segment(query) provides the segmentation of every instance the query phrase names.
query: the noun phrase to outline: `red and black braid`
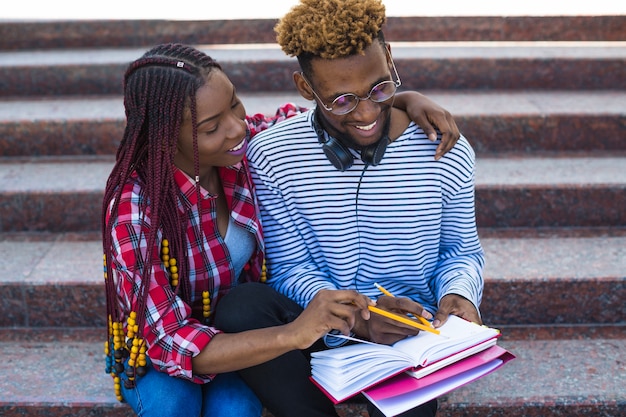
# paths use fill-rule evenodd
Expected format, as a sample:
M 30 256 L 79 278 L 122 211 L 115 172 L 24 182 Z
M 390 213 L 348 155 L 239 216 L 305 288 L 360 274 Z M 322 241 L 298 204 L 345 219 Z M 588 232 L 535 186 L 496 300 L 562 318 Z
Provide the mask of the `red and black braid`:
M 194 138 L 195 164 L 196 176 L 199 169 L 197 150 L 196 113 L 195 93 L 206 81 L 208 74 L 215 69 L 221 70 L 220 65 L 209 56 L 194 48 L 180 44 L 162 44 L 153 48 L 128 66 L 124 78 L 124 101 L 126 124 L 123 136 L 117 151 L 115 164 L 106 183 L 102 207 L 102 228 L 105 265 L 105 282 L 107 298 L 107 314 L 110 322 L 120 322 L 129 312 L 120 310 L 111 265 L 113 256 L 112 239 L 112 227 L 117 216 L 118 206 L 123 188 L 133 172 L 137 172 L 142 184 L 142 213 L 150 212 L 151 226 L 145 237 L 147 244 L 145 259 L 138 259 L 142 284 L 137 296 L 137 337 L 141 337 L 145 319 L 145 306 L 153 265 L 161 262 L 160 253 L 154 253 L 158 230 L 169 240 L 170 253 L 177 254 L 179 273 L 179 295 L 187 302 L 191 302 L 191 290 L 185 252 L 185 223 L 178 209 L 179 190 L 174 179 L 174 158 L 184 113 L 188 108 L 191 112 Z M 110 210 L 110 221 L 105 221 Z

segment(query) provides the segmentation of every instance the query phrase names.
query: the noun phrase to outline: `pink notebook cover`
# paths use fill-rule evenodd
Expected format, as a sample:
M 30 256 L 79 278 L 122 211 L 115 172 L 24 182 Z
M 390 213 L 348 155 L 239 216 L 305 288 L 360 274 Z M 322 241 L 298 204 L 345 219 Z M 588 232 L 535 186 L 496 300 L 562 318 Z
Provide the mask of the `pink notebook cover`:
M 417 406 L 475 380 L 494 371 L 507 362 L 515 358 L 513 354 L 496 345 L 419 379 L 414 378 L 404 373 L 400 374 L 373 387 L 363 391 L 364 396 L 374 403 L 385 414 L 391 411 L 391 415 L 398 414 Z
M 457 374 L 479 366 L 498 358 L 503 359 L 503 363 L 513 359 L 515 356 L 499 346 L 495 345 L 483 351 L 461 360 L 437 371 L 431 374 L 418 379 L 408 375 L 403 371 L 395 376 L 391 376 L 375 385 L 370 387 L 363 392 L 368 393 L 372 392 L 376 395 L 393 396 L 416 390 L 449 378 L 453 377 Z M 322 386 L 312 378 L 310 379 L 335 405 L 357 395 L 358 392 L 347 397 L 339 399 L 334 397 Z

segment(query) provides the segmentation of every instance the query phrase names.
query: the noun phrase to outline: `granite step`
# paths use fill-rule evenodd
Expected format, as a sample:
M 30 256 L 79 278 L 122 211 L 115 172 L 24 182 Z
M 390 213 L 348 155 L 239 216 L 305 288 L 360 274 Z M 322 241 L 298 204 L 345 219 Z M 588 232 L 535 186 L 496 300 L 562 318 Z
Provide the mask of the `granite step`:
M 615 90 L 597 91 L 490 91 L 462 90 L 458 91 L 420 90 L 426 95 L 450 111 L 463 134 L 470 140 L 479 157 L 484 155 L 510 153 L 526 154 L 582 152 L 626 152 L 626 142 L 622 139 L 626 125 L 626 90 Z M 81 155 L 114 155 L 123 133 L 124 121 L 123 97 L 119 96 L 60 96 L 56 97 L 36 97 L 6 98 L 0 101 L 0 155 L 7 157 Z M 240 96 L 249 114 L 274 114 L 278 106 L 290 101 L 309 108 L 314 105 L 293 91 L 281 93 L 271 92 L 259 93 L 242 92 Z
M 419 89 L 440 89 L 521 90 L 536 89 L 557 90 L 626 89 L 626 41 L 585 42 L 392 42 L 392 49 L 395 61 L 404 86 Z M 142 55 L 147 48 L 130 47 L 74 49 L 0 51 L 0 96 L 40 96 L 121 94 L 123 73 L 128 63 Z M 292 73 L 299 69 L 296 60 L 285 55 L 275 43 L 230 45 L 201 45 L 200 48 L 218 60 L 239 91 L 254 92 L 272 91 L 277 92 L 293 91 Z
M 452 112 L 462 132 L 469 138 L 477 152 L 477 220 L 486 254 L 485 285 L 482 309 L 484 321 L 503 330 L 501 344 L 519 358 L 491 375 L 441 398 L 439 417 L 582 416 L 618 417 L 626 415 L 626 368 L 622 357 L 626 347 L 626 160 L 626 15 L 612 16 L 390 17 L 386 30 L 404 86 L 420 90 Z M 298 66 L 274 44 L 273 19 L 203 21 L 131 20 L 0 22 L 0 258 L 0 353 L 8 362 L 0 382 L 0 416 L 133 416 L 129 408 L 114 399 L 111 378 L 104 373 L 102 353 L 105 307 L 101 269 L 100 208 L 103 186 L 123 131 L 122 74 L 127 64 L 157 42 L 178 41 L 197 45 L 220 61 L 237 87 L 249 113 L 272 114 L 277 105 L 290 101 L 309 106 L 294 91 L 291 74 Z M 338 406 L 341 417 L 366 416 L 364 404 L 350 403 Z
M 63 47 L 74 48 L 144 46 L 165 42 L 176 41 L 193 44 L 273 43 L 275 39 L 273 28 L 278 19 L 181 20 L 113 20 L 0 21 L 0 50 L 51 49 Z M 386 39 L 390 41 L 613 41 L 626 40 L 626 15 L 528 16 L 393 16 L 389 15 L 385 29 Z
M 601 325 L 626 323 L 626 228 L 550 229 L 538 233 L 536 229 L 517 230 L 480 229 L 486 256 L 484 300 L 481 310 L 485 321 L 497 325 L 583 324 Z M 0 302 L 0 327 L 44 328 L 49 327 L 97 327 L 105 325 L 105 300 L 103 290 L 101 241 L 98 232 L 77 234 L 67 233 L 0 233 L 0 290 L 3 296 Z
M 476 206 L 477 224 L 481 227 L 626 227 L 626 169 L 626 156 L 615 155 L 567 157 L 563 156 L 483 157 L 478 160 L 476 175 Z M 112 156 L 97 157 L 61 157 L 54 159 L 36 157 L 22 160 L 17 158 L 3 159 L 0 163 L 0 232 L 82 232 L 99 230 L 102 198 L 105 182 L 113 164 Z
M 503 335 L 499 343 L 518 357 L 494 373 L 441 397 L 438 417 L 529 417 L 533 416 L 556 417 L 617 417 L 626 414 L 626 368 L 621 358 L 626 346 L 626 324 L 615 326 L 577 326 L 563 327 L 543 325 L 512 329 L 501 327 Z M 74 416 L 87 417 L 129 417 L 133 415 L 129 407 L 114 398 L 112 378 L 104 372 L 103 347 L 104 329 L 30 329 L 0 329 L 0 354 L 4 359 L 6 367 L 14 370 L 9 378 L 0 378 L 0 414 L 6 417 L 29 416 L 64 417 Z M 365 404 L 355 401 L 339 404 L 338 410 L 342 417 L 361 417 L 365 411 Z

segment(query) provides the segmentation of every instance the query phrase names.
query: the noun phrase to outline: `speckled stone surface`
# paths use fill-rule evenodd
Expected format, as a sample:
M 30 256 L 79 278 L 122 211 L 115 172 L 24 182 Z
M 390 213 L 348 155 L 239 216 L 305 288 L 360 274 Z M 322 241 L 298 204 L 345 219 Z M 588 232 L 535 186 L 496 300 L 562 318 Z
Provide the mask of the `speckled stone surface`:
M 521 17 L 389 18 L 387 31 L 404 85 L 421 90 L 451 112 L 477 152 L 477 221 L 486 256 L 484 297 L 481 307 L 484 321 L 502 330 L 501 344 L 518 357 L 496 372 L 440 398 L 439 417 L 626 417 L 626 253 L 626 16 Z M 126 63 L 142 54 L 147 46 L 167 39 L 206 44 L 202 47 L 221 61 L 236 85 L 249 113 L 270 113 L 287 100 L 310 106 L 294 93 L 290 74 L 296 64 L 273 45 L 272 20 L 177 22 L 162 21 L 0 22 L 0 291 L 0 416 L 81 417 L 132 417 L 129 407 L 114 400 L 111 377 L 104 373 L 102 349 L 105 332 L 99 225 L 101 194 L 123 127 L 120 78 Z M 338 405 L 340 417 L 368 417 L 363 402 Z M 265 45 L 224 48 L 222 44 L 233 42 L 269 42 Z M 500 42 L 448 43 L 443 40 Z M 530 44 L 530 40 L 570 42 Z
M 504 89 L 517 90 L 539 89 L 558 90 L 599 89 L 626 89 L 626 42 L 565 43 L 561 42 L 521 43 L 466 43 L 447 45 L 437 42 L 399 42 L 392 45 L 394 59 L 404 86 L 416 89 L 469 89 L 492 90 Z M 123 74 L 127 64 L 145 52 L 145 48 L 120 48 L 35 51 L 0 51 L 0 96 L 47 96 L 76 94 L 121 94 Z M 205 45 L 201 48 L 219 61 L 239 91 L 257 92 L 262 91 L 293 91 L 292 73 L 298 69 L 296 60 L 285 55 L 275 43 L 254 47 L 250 46 L 233 48 Z
M 560 236 L 556 233 L 538 237 L 510 236 L 499 237 L 492 233 L 481 239 L 486 253 L 485 286 L 481 309 L 485 322 L 495 325 L 535 325 L 546 323 L 551 325 L 594 324 L 604 325 L 626 323 L 626 233 L 610 236 Z M 65 235 L 45 234 L 0 234 L 0 286 L 3 296 L 0 300 L 0 326 L 69 327 L 104 326 L 105 302 L 103 291 L 101 263 L 101 244 L 97 232 L 87 234 L 69 234 Z
M 622 237 L 611 238 L 593 237 L 582 238 L 564 237 L 547 237 L 543 238 L 482 238 L 486 256 L 485 277 L 486 281 L 483 302 L 481 308 L 485 321 L 489 323 L 518 324 L 565 323 L 626 323 L 626 239 Z M 519 309 L 525 312 L 521 315 Z
M 626 346 L 626 329 L 621 326 L 619 339 L 584 339 L 576 338 L 523 340 L 506 340 L 506 328 L 500 344 L 516 355 L 515 359 L 495 372 L 440 398 L 439 417 L 474 416 L 572 416 L 622 416 L 626 405 L 626 366 L 620 357 Z M 89 416 L 107 415 L 124 417 L 132 415 L 127 407 L 114 399 L 111 379 L 103 370 L 102 346 L 94 330 L 78 330 L 71 332 L 33 332 L 16 329 L 11 331 L 8 340 L 3 336 L 6 331 L 0 332 L 0 352 L 7 367 L 21 370 L 10 377 L 0 379 L 0 410 L 3 416 L 44 415 L 51 417 L 70 415 Z M 344 404 L 339 407 L 343 417 L 364 415 L 364 404 Z
M 580 227 L 626 226 L 626 169 L 626 156 L 578 157 L 545 157 L 485 158 L 478 159 L 476 177 L 476 214 L 479 227 Z M 0 163 L 0 231 L 35 231 L 74 232 L 99 230 L 102 192 L 113 162 L 110 157 L 86 159 L 82 157 L 56 160 L 17 160 Z M 50 177 L 52 181 L 40 181 Z
M 277 19 L 252 19 L 244 20 L 178 21 L 155 20 L 59 21 L 0 22 L 0 50 L 7 50 L 74 47 L 140 46 L 175 41 L 196 44 L 235 43 L 272 43 L 275 39 L 273 29 Z M 626 40 L 626 16 L 611 16 L 473 16 L 388 17 L 384 33 L 389 41 L 478 41 L 487 40 L 510 41 L 527 41 L 540 40 L 567 41 Z
M 462 132 L 470 141 L 479 157 L 506 154 L 561 154 L 579 152 L 625 154 L 624 133 L 626 126 L 626 92 L 618 90 L 604 91 L 560 91 L 551 93 L 540 91 L 500 91 L 496 92 L 421 90 L 429 97 L 450 111 Z M 0 101 L 0 155 L 5 157 L 22 156 L 104 155 L 114 155 L 123 133 L 124 114 L 122 96 L 103 96 L 91 97 L 80 96 L 42 99 L 30 98 L 16 98 Z M 311 104 L 296 93 L 244 93 L 240 96 L 249 114 L 259 113 L 273 114 L 278 106 L 288 101 L 310 108 Z
M 92 238 L 88 241 L 79 240 L 25 241 L 4 240 L 0 242 L 0 256 L 7 257 L 8 261 L 2 268 L 2 291 L 4 295 L 0 300 L 0 326 L 70 327 L 91 326 L 104 326 L 106 322 L 106 303 L 103 290 L 101 242 Z

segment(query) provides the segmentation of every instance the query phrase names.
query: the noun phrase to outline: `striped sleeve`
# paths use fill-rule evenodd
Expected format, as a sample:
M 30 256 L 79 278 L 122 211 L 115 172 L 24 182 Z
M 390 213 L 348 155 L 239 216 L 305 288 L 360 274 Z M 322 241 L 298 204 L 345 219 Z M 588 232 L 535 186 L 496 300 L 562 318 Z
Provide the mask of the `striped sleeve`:
M 433 280 L 436 290 L 436 296 L 438 301 L 447 294 L 458 294 L 472 302 L 478 310 L 482 299 L 484 256 L 478 237 L 475 221 L 474 196 L 474 152 L 466 141 L 462 141 L 459 145 L 465 152 L 467 156 L 464 164 L 455 166 L 453 170 L 443 170 L 444 180 L 442 184 L 448 189 L 444 196 L 442 215 L 439 251 L 439 259 L 435 272 Z

